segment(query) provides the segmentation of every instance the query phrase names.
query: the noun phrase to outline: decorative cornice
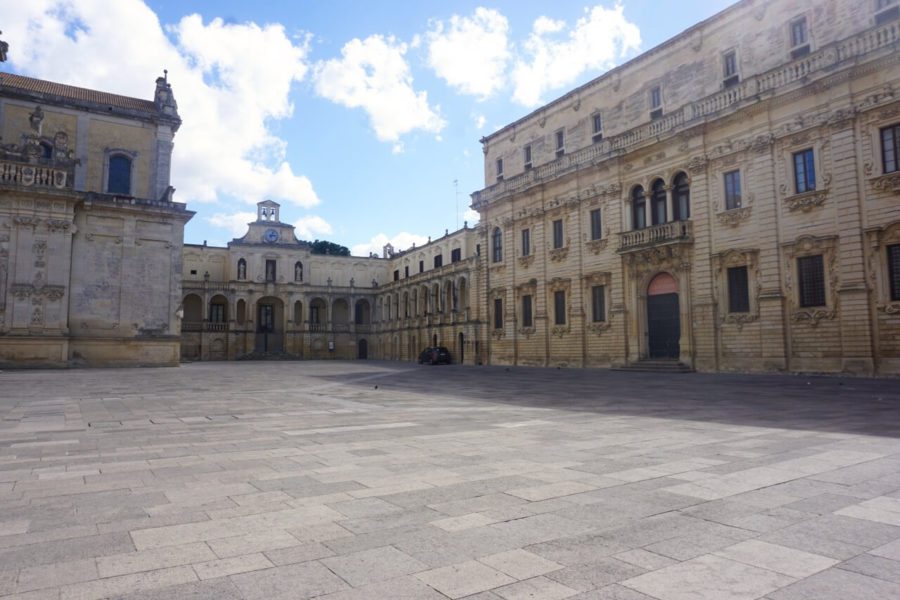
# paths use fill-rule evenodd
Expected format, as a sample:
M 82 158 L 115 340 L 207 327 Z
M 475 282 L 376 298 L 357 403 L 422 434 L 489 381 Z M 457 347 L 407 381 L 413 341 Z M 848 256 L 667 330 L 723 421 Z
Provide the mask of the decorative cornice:
M 751 212 L 751 207 L 748 206 L 724 211 L 717 214 L 716 217 L 719 223 L 733 227 L 734 227 L 743 221 L 749 219 Z
M 521 267 L 526 268 L 530 266 L 535 260 L 535 254 L 530 254 L 526 256 L 519 256 L 518 260 Z

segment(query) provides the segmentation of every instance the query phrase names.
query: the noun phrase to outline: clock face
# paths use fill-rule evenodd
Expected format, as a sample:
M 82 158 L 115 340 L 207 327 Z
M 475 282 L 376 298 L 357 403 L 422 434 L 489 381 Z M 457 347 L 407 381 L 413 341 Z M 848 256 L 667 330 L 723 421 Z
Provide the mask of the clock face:
M 267 229 L 264 235 L 265 240 L 269 242 L 273 242 L 277 241 L 279 236 L 277 231 L 273 229 Z

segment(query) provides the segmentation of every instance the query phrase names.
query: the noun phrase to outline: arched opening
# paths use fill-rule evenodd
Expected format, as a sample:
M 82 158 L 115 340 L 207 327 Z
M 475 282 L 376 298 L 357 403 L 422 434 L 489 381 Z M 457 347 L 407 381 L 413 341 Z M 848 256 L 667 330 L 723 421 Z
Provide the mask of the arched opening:
M 236 319 L 238 324 L 243 325 L 246 323 L 247 317 L 247 302 L 243 299 L 239 299 L 236 304 Z
M 207 321 L 211 324 L 224 326 L 228 319 L 227 310 L 227 299 L 222 295 L 215 295 L 210 301 L 208 317 Z
M 360 299 L 355 304 L 355 308 L 354 323 L 359 326 L 366 326 L 371 324 L 371 309 L 368 300 L 364 299 Z
M 237 279 L 242 280 L 246 279 L 247 264 L 245 258 L 239 258 L 237 265 Z
M 673 219 L 677 221 L 681 221 L 690 219 L 690 191 L 688 177 L 685 172 L 681 172 L 675 176 L 673 184 Z
M 358 359 L 368 359 L 368 347 L 367 349 L 368 344 L 366 339 L 360 339 L 358 342 Z
M 299 324 L 303 322 L 302 309 L 302 302 L 298 300 L 294 302 L 293 317 L 292 321 L 296 324 Z
M 647 292 L 647 316 L 648 358 L 677 359 L 680 353 L 680 322 L 678 288 L 677 280 L 671 275 L 667 273 L 660 273 L 650 282 Z
M 468 291 L 467 282 L 465 278 L 460 278 L 458 286 L 458 294 L 459 310 L 466 310 L 468 307 Z
M 502 230 L 498 227 L 493 230 L 492 239 L 492 262 L 502 262 Z
M 403 318 L 410 318 L 409 293 L 404 291 L 402 298 L 402 302 Z
M 255 351 L 264 353 L 283 352 L 283 336 L 284 308 L 283 303 L 279 298 L 268 296 L 260 299 L 256 305 L 257 326 L 256 330 Z
M 191 329 L 191 325 L 199 328 L 203 319 L 203 302 L 199 295 L 193 294 L 189 294 L 183 299 L 184 318 L 183 316 L 182 330 L 186 331 Z
M 310 302 L 309 309 L 309 331 L 315 333 L 323 332 L 325 329 L 325 325 L 327 318 L 327 311 L 325 301 L 321 298 L 316 297 Z
M 348 301 L 342 297 L 334 301 L 332 307 L 332 327 L 334 331 L 344 332 L 349 330 L 350 314 Z
M 294 281 L 300 283 L 298 282 L 303 282 L 303 265 L 301 261 L 296 261 L 294 268 Z

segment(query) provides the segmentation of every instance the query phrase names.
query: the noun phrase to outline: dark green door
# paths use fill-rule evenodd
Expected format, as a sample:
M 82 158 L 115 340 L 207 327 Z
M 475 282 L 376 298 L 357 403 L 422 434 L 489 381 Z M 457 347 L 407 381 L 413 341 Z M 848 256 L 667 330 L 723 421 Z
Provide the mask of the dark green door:
M 669 293 L 658 295 L 648 296 L 647 305 L 649 358 L 678 358 L 680 351 L 680 323 L 678 293 Z

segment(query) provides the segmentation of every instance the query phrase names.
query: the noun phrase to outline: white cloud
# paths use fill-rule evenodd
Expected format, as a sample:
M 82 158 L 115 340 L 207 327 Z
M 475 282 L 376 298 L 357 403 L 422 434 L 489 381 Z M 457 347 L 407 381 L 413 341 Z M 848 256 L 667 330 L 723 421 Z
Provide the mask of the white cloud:
M 257 214 L 253 212 L 239 212 L 231 214 L 217 213 L 205 219 L 214 226 L 226 229 L 236 238 L 243 237 L 247 232 L 248 228 L 248 224 L 256 221 Z
M 172 37 L 167 37 L 155 13 L 139 0 L 78 0 L 30 0 L 29 2 L 0 2 L 0 20 L 11 48 L 10 63 L 18 71 L 31 76 L 148 99 L 153 97 L 154 81 L 166 67 L 184 123 L 176 136 L 171 183 L 178 188 L 177 200 L 191 202 L 217 201 L 225 193 L 249 202 L 270 198 L 308 207 L 320 202 L 308 178 L 295 173 L 284 159 L 286 142 L 272 133 L 271 122 L 290 117 L 293 109 L 288 97 L 291 84 L 306 77 L 307 36 L 294 45 L 280 25 L 226 24 L 220 18 L 204 24 L 198 15 L 187 16 L 167 28 Z
M 377 254 L 380 257 L 383 253 L 383 246 L 388 243 L 392 245 L 395 251 L 407 250 L 414 245 L 421 246 L 428 243 L 428 238 L 419 235 L 403 232 L 396 235 L 392 238 L 388 238 L 386 234 L 380 233 L 367 242 L 355 245 L 351 249 L 351 254 L 355 256 L 368 256 L 370 252 Z
M 408 47 L 392 37 L 373 35 L 364 40 L 354 39 L 346 43 L 341 51 L 342 58 L 317 63 L 313 77 L 316 91 L 321 96 L 350 108 L 361 108 L 367 112 L 372 126 L 378 139 L 387 142 L 397 142 L 401 136 L 417 129 L 437 134 L 447 124 L 438 114 L 439 108 L 432 109 L 429 105 L 426 91 L 415 91 L 409 65 L 404 57 Z
M 485 99 L 491 96 L 504 85 L 504 73 L 510 54 L 508 39 L 509 24 L 506 18 L 496 10 L 478 7 L 471 17 L 452 16 L 449 22 L 435 21 L 432 25 L 433 29 L 427 33 L 428 63 L 438 76 L 463 93 Z
M 476 211 L 470 208 L 466 210 L 463 216 L 466 221 L 470 227 L 478 223 L 480 219 L 480 214 Z
M 321 234 L 329 235 L 333 233 L 331 225 L 321 217 L 310 215 L 298 219 L 294 224 L 296 237 L 301 240 L 312 241 L 319 238 Z
M 544 102 L 542 96 L 546 91 L 571 85 L 584 71 L 613 67 L 616 60 L 640 45 L 640 35 L 638 27 L 624 18 L 621 4 L 610 10 L 598 5 L 585 11 L 585 16 L 579 19 L 568 34 L 567 39 L 553 39 L 554 34 L 561 34 L 565 29 L 565 23 L 540 16 L 534 23 L 532 33 L 524 45 L 524 57 L 517 59 L 512 75 L 514 86 L 513 100 L 525 106 L 535 106 Z
M 475 124 L 477 129 L 480 130 L 485 126 L 486 120 L 485 116 L 483 115 L 478 115 L 474 117 L 475 119 Z

